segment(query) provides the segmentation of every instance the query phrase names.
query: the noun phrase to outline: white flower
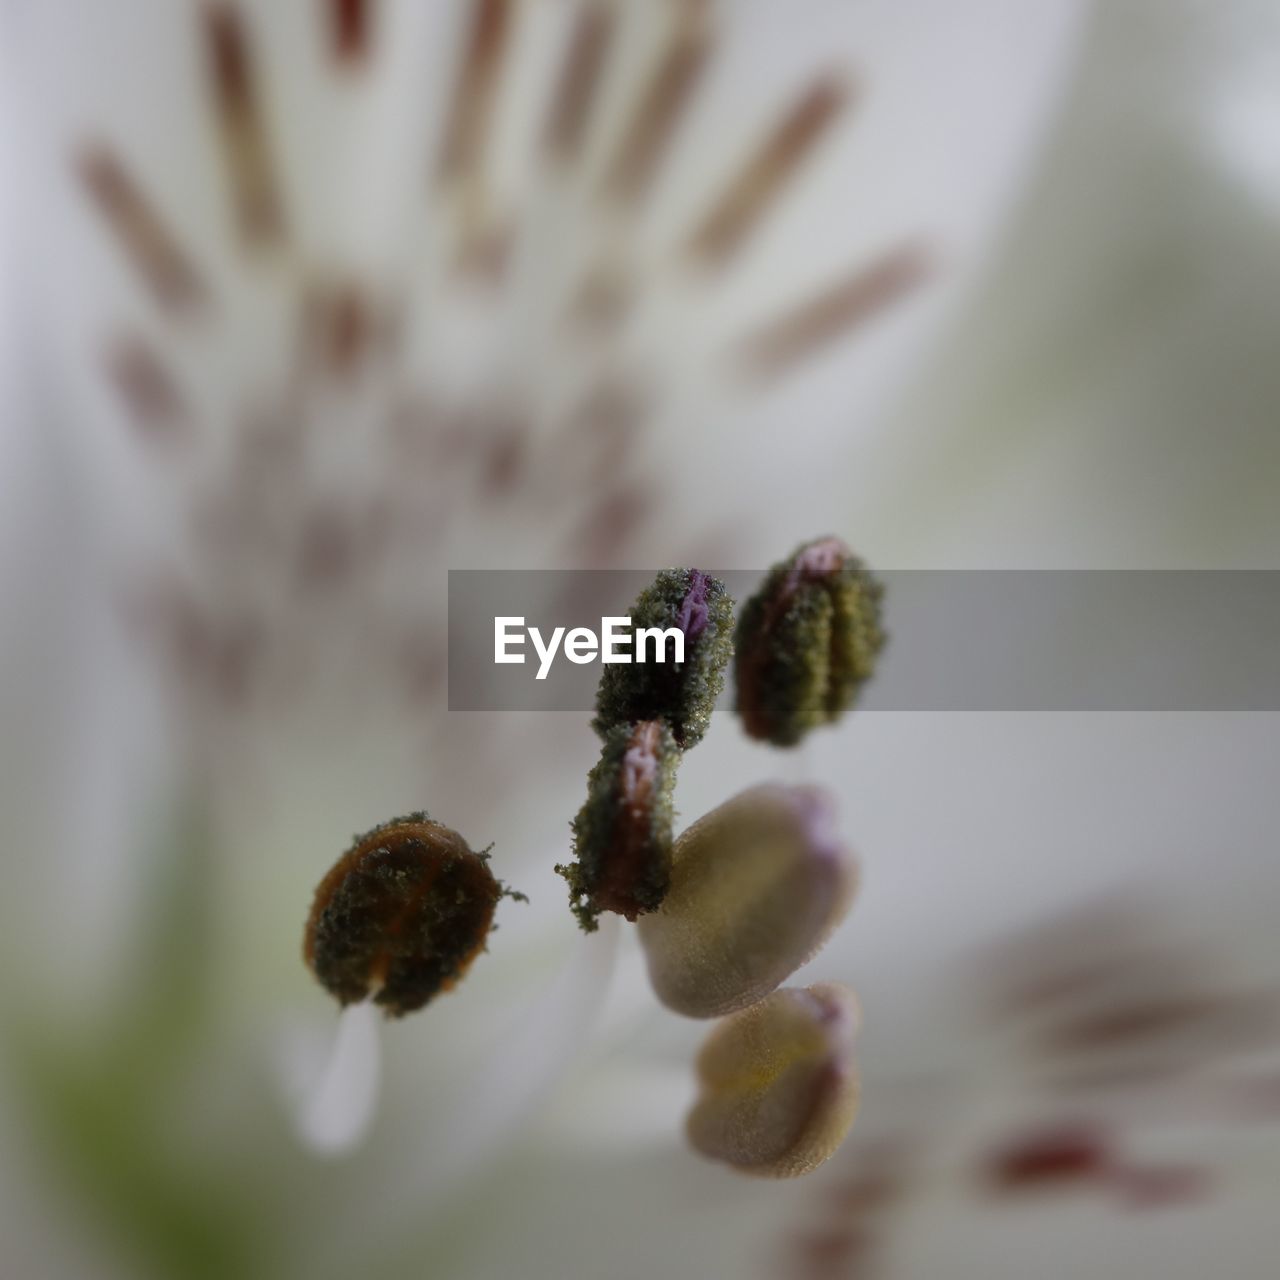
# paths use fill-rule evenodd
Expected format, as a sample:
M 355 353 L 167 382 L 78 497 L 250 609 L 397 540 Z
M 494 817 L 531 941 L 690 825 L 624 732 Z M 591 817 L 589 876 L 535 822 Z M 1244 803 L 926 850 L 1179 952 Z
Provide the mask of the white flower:
M 586 132 L 546 145 L 550 109 L 586 8 L 563 3 L 194 5 L 120 0 L 11 7 L 3 143 L 6 267 L 0 469 L 5 721 L 0 786 L 11 851 L 4 902 L 6 1065 L 4 1182 L 16 1184 L 3 1234 L 39 1274 L 303 1275 L 737 1274 L 765 1259 L 814 1193 L 738 1182 L 680 1144 L 696 1030 L 658 1010 L 631 945 L 606 1001 L 603 965 L 584 961 L 553 872 L 593 749 L 576 718 L 449 714 L 443 686 L 445 569 L 714 561 L 764 565 L 802 539 L 832 528 L 877 561 L 1015 563 L 1006 532 L 1025 518 L 1028 559 L 1085 561 L 1113 543 L 1067 541 L 1078 486 L 1050 482 L 1064 450 L 1076 479 L 1112 446 L 1057 444 L 1067 427 L 1021 420 L 1059 393 L 1002 402 L 1007 314 L 993 303 L 967 378 L 943 371 L 966 416 L 997 406 L 992 443 L 917 392 L 914 420 L 890 427 L 888 395 L 924 373 L 926 348 L 974 285 L 1066 79 L 1081 6 L 1061 2 L 620 4 Z M 894 1082 L 870 1132 L 935 1122 L 955 1137 L 970 1041 L 940 1031 L 938 969 L 992 930 L 1113 879 L 1114 842 L 1075 862 L 1095 812 L 1147 846 L 1125 868 L 1157 866 L 1170 835 L 1184 835 L 1188 875 L 1222 823 L 1186 789 L 1168 797 L 1161 762 L 1258 814 L 1269 728 L 1236 729 L 1223 753 L 1196 727 L 1124 726 L 1103 753 L 1086 725 L 876 717 L 831 737 L 797 768 L 843 792 L 845 821 L 869 871 L 867 897 L 811 978 L 849 980 L 868 997 L 867 1076 Z M 330 1036 L 334 1014 L 298 956 L 310 890 L 353 831 L 422 805 L 494 852 L 494 868 L 534 900 L 502 908 L 501 929 L 460 990 L 387 1035 L 387 1087 L 368 1145 L 337 1165 L 300 1151 L 277 1087 L 278 1058 Z M 799 169 L 773 190 L 765 163 L 733 207 L 763 213 L 730 262 L 716 266 L 704 215 L 797 100 L 817 122 L 841 101 Z M 725 717 L 685 766 L 679 806 L 690 818 L 778 768 Z M 879 290 L 838 292 L 791 329 L 770 322 L 888 255 Z M 663 105 L 639 106 L 675 40 L 665 92 L 690 84 L 662 139 Z M 57 1247 L 70 1206 L 90 1206 L 102 1234 Z M 58 1199 L 38 1195 L 26 1161 L 51 1155 Z M 1116 85 L 1102 42 L 1084 84 Z M 1013 467 L 1045 508 L 1020 512 Z M 1141 526 L 1138 507 L 1106 515 L 1115 532 Z M 368 10 L 367 44 L 337 21 Z M 165 836 L 174 794 L 195 804 Z M 1060 818 L 1063 794 L 1101 796 Z M 156 217 L 172 253 L 139 218 Z

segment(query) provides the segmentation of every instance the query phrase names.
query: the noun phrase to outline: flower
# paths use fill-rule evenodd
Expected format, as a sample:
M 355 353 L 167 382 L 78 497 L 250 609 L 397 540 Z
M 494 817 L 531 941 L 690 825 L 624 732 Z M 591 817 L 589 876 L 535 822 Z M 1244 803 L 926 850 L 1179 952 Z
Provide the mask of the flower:
M 560 855 L 593 745 L 585 722 L 447 713 L 443 680 L 443 572 L 450 565 L 766 562 L 817 527 L 845 531 L 874 563 L 1013 559 L 1004 513 L 1049 494 L 1022 544 L 1029 559 L 1200 545 L 1174 514 L 1129 501 L 1168 420 L 1127 361 L 1099 424 L 1140 417 L 1135 451 L 1033 420 L 1035 405 L 1066 403 L 1059 330 L 988 302 L 972 339 L 929 387 L 944 402 L 889 435 L 882 410 L 976 278 L 1043 128 L 1071 55 L 1079 5 L 848 5 L 628 6 L 625 13 L 568 5 L 157 5 L 12 6 L 5 133 L 6 318 L 0 467 L 5 656 L 3 797 L 10 841 L 4 926 L 5 1116 L 26 1144 L 6 1143 L 6 1248 L 34 1274 L 405 1274 L 432 1257 L 451 1275 L 569 1273 L 623 1256 L 658 1274 L 745 1262 L 799 1219 L 805 1203 L 697 1163 L 676 1138 L 692 1043 L 653 1007 L 633 948 L 598 1026 L 608 959 L 575 938 L 550 866 Z M 1083 725 L 966 724 L 946 717 L 851 728 L 791 766 L 842 792 L 871 875 L 857 930 L 826 953 L 827 977 L 893 972 L 892 1001 L 870 977 L 867 1078 L 893 1081 L 876 1125 L 962 1118 L 952 1066 L 973 1044 L 938 1013 L 937 969 L 1006 919 L 1110 881 L 1120 843 L 1146 868 L 1176 835 L 1192 882 L 1206 848 L 1266 810 L 1267 726 L 1219 726 L 1223 751 L 1195 725 L 1121 725 L 1104 752 Z M 386 1094 L 367 1147 L 334 1166 L 297 1148 L 272 1061 L 332 1034 L 332 1013 L 296 957 L 309 890 L 352 830 L 423 805 L 494 851 L 494 868 L 534 898 L 496 934 L 489 963 L 390 1042 Z M 697 814 L 774 767 L 725 722 L 684 767 L 681 804 Z M 1098 35 L 1087 85 L 1129 83 L 1107 59 L 1146 39 L 1142 6 L 1130 6 Z M 1076 356 L 1093 373 L 1117 330 L 1096 325 L 1082 271 L 1050 311 L 1081 318 Z M 1078 535 L 1082 481 L 1101 475 L 1125 497 Z M 1234 504 L 1237 555 L 1271 529 L 1257 503 Z M 1197 229 L 1165 221 L 1165 249 L 1205 261 Z M 579 100 L 599 59 L 599 111 L 529 109 Z M 1177 321 L 1157 293 L 1138 296 L 1154 334 Z M 69 1204 L 90 1209 L 94 1235 L 67 1231 Z M 1258 230 L 1244 196 L 1219 217 Z M 997 377 L 1008 338 L 1022 378 Z M 1111 825 L 1088 860 L 1093 813 Z M 1131 119 L 1110 112 L 1119 158 Z M 1087 210 L 1080 233 L 1115 244 Z M 168 835 L 156 815 L 189 797 Z M 799 136 L 806 163 L 780 164 Z M 923 1063 L 914 1081 L 884 1064 Z

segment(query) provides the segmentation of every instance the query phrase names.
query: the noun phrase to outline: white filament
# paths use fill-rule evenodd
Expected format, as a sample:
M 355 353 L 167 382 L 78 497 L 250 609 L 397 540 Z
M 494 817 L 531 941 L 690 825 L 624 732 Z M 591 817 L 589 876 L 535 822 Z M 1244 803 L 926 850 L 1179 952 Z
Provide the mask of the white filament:
M 318 1155 L 340 1157 L 357 1147 L 369 1131 L 376 1110 L 381 1080 L 380 1010 L 367 1000 L 343 1010 L 326 1064 L 312 1087 L 303 1093 L 296 1120 L 299 1138 L 306 1147 Z

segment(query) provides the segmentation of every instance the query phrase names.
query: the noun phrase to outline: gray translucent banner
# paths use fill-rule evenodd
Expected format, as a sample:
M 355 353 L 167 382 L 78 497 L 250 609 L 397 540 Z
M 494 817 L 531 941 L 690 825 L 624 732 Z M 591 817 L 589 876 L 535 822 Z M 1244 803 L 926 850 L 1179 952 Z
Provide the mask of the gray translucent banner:
M 912 711 L 1174 711 L 1280 711 L 1280 571 L 883 571 L 885 624 L 891 638 L 859 705 L 865 709 Z M 656 571 L 452 570 L 449 574 L 448 695 L 451 710 L 590 710 L 602 668 L 598 658 L 580 666 L 566 659 L 563 643 L 539 680 L 541 662 L 526 628 L 537 627 L 545 643 L 557 627 L 584 627 L 599 636 L 603 617 L 623 617 Z M 504 624 L 510 636 L 523 631 L 523 643 L 508 642 L 506 652 L 525 654 L 524 664 L 495 662 L 495 618 L 523 618 L 526 625 Z M 756 590 L 765 571 L 713 571 L 740 602 Z M 724 698 L 732 700 L 731 677 Z

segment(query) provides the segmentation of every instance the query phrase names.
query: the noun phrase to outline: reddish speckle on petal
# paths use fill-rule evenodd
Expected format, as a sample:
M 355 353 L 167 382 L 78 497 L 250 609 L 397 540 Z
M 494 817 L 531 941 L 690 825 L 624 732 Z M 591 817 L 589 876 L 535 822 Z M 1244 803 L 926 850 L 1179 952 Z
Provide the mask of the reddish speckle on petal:
M 1047 1188 L 1058 1188 L 1100 1182 L 1114 1169 L 1114 1154 L 1109 1136 L 1097 1125 L 1071 1123 L 1034 1130 L 1014 1140 L 990 1157 L 985 1177 L 995 1191 L 1004 1194 Z

